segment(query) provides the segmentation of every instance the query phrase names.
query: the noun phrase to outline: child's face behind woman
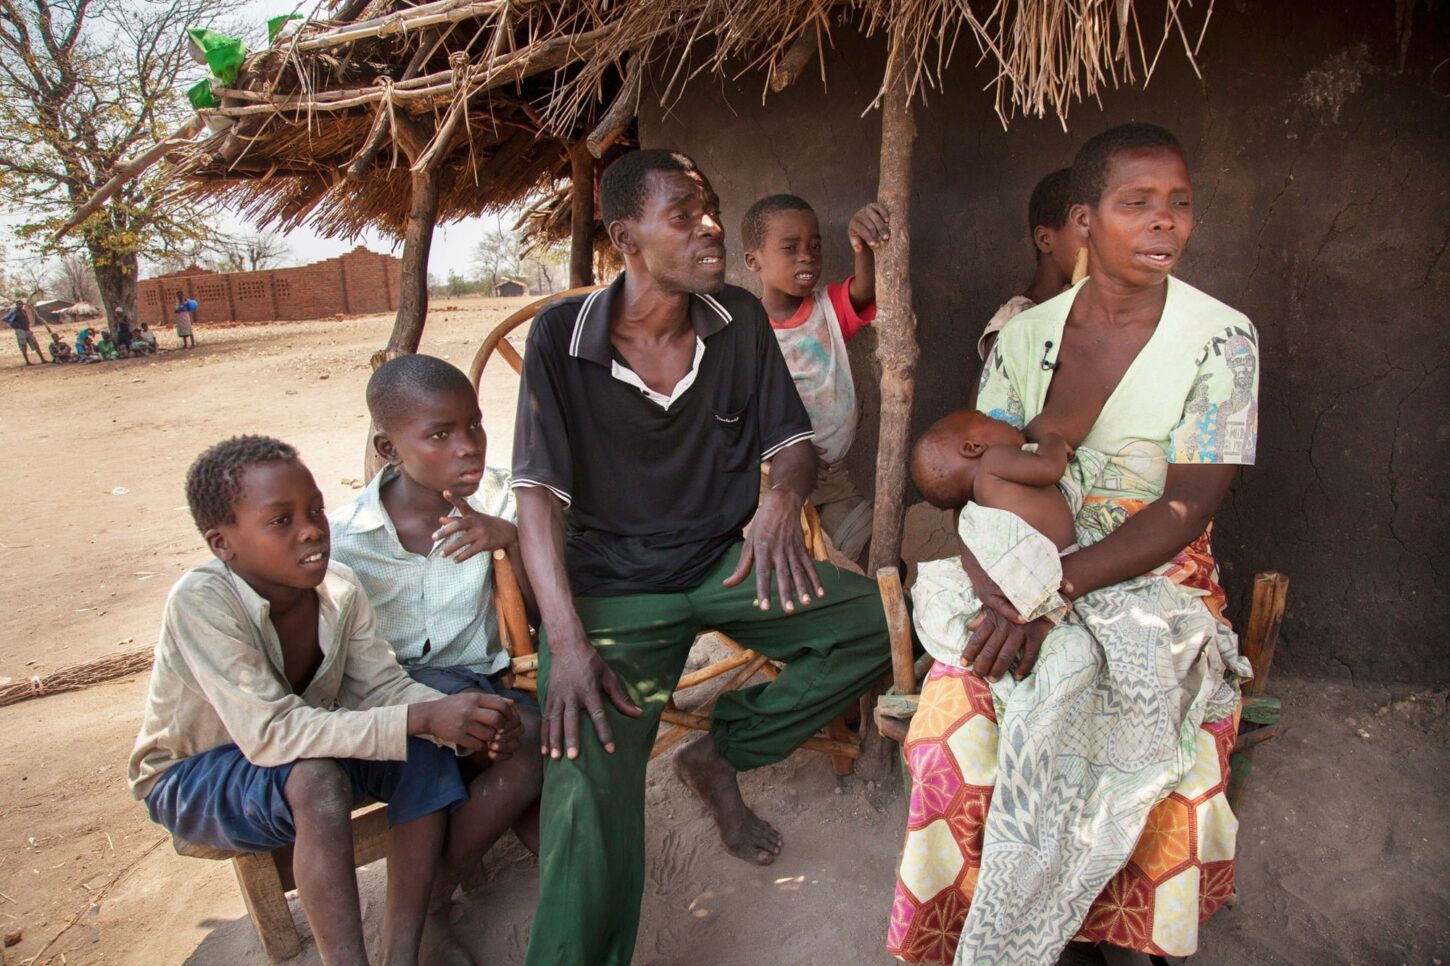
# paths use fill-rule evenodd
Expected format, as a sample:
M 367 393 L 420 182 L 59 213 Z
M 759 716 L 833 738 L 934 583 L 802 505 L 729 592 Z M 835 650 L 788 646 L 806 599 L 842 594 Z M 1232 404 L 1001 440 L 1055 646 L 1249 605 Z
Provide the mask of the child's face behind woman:
M 1165 148 L 1123 150 L 1111 158 L 1102 194 L 1095 205 L 1074 205 L 1074 222 L 1086 228 L 1092 274 L 1107 277 L 1134 289 L 1161 285 L 1177 264 L 1194 227 L 1193 191 L 1185 160 L 1179 152 Z

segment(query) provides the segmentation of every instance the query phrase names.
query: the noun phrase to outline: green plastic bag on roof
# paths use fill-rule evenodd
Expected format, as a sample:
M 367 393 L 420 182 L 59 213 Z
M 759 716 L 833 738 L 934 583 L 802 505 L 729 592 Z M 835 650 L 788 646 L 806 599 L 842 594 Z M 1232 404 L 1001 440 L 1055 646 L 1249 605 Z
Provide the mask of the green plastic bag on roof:
M 228 88 L 234 84 L 247 52 L 245 44 L 238 38 L 203 28 L 188 28 L 187 33 L 192 56 L 207 65 L 213 74 Z
M 267 22 L 268 38 L 269 44 L 273 44 L 283 27 L 288 21 L 295 20 L 300 20 L 304 19 L 301 14 L 293 13 L 270 18 Z
M 219 106 L 219 101 L 212 92 L 210 78 L 201 80 L 186 91 L 186 95 L 194 109 L 199 110 L 207 108 L 214 108 Z

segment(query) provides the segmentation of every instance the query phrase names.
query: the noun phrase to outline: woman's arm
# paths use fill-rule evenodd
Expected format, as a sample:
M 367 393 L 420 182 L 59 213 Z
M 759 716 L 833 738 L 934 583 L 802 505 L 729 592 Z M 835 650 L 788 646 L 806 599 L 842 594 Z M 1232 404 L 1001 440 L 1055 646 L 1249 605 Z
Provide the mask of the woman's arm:
M 1087 593 L 1145 574 L 1170 560 L 1204 532 L 1225 497 L 1238 469 L 1238 464 L 1224 463 L 1169 464 L 1163 496 L 1132 516 L 1101 542 L 1063 557 L 1064 580 L 1062 590 L 1067 599 L 1076 599 Z

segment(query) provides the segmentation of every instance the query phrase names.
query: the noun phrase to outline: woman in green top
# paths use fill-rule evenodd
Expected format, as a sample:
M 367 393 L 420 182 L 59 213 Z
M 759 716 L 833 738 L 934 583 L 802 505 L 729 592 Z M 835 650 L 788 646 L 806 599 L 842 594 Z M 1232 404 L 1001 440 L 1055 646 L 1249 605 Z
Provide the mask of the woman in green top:
M 890 951 L 909 962 L 1014 962 L 1102 962 L 1094 944 L 1105 943 L 1157 954 L 1188 955 L 1196 949 L 1198 922 L 1215 911 L 1232 890 L 1235 822 L 1224 797 L 1237 677 L 1244 667 L 1222 615 L 1223 597 L 1208 544 L 1211 522 L 1240 465 L 1254 462 L 1257 434 L 1258 344 L 1248 318 L 1170 275 L 1193 228 L 1192 188 L 1182 148 L 1169 131 L 1134 123 L 1104 132 L 1084 145 L 1073 165 L 1071 223 L 1088 243 L 1090 276 L 1066 292 L 1017 316 L 1003 331 L 985 365 L 978 396 L 980 410 L 1024 429 L 1030 440 L 1050 431 L 1110 458 L 1076 522 L 1082 548 L 1063 557 L 1063 594 L 1080 605 L 1057 637 L 1049 619 L 1024 623 L 964 546 L 962 563 L 984 608 L 959 669 L 937 663 L 926 680 L 905 750 L 914 781 L 907 840 L 888 939 Z M 1132 733 L 1167 737 L 1169 785 L 1140 803 L 1102 800 L 1101 769 L 1082 778 L 1084 813 L 1140 810 L 1118 861 L 1106 868 L 1072 864 L 1075 842 L 1000 834 L 1002 817 L 988 829 L 989 805 L 1036 832 L 1032 801 L 1050 800 L 1044 775 L 1022 770 L 1017 740 L 998 751 L 999 714 L 987 683 L 1009 676 L 1050 696 L 1049 684 L 1028 677 L 1040 655 L 1092 640 L 1108 686 L 1123 685 L 1110 635 L 1149 626 L 1147 679 L 1167 678 L 1200 699 L 1167 709 L 1151 695 L 1139 704 L 1169 721 Z M 1024 860 L 992 857 L 1013 850 L 1031 856 L 1040 875 L 1029 900 L 1014 896 L 990 865 Z M 1113 708 L 1089 703 L 1072 724 L 1084 733 L 1118 727 Z M 1120 768 L 1126 784 L 1138 777 L 1136 766 Z M 1172 726 L 1190 721 L 1182 736 Z

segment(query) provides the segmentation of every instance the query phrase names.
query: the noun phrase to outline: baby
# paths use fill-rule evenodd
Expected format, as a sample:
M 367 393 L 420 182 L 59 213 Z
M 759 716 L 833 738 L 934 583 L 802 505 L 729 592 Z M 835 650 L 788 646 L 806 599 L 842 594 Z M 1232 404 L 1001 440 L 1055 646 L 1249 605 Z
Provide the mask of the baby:
M 1036 445 L 1028 445 L 1021 430 L 977 411 L 961 410 L 942 418 L 914 443 L 911 461 L 912 478 L 925 499 L 937 508 L 960 509 L 957 533 L 1026 621 L 1045 616 L 1058 623 L 1070 608 L 1059 592 L 1062 579 L 1060 556 L 1076 548 L 1075 517 L 1088 490 L 1107 460 L 1100 454 L 1082 449 L 1075 451 L 1056 433 L 1043 434 Z M 926 649 L 946 665 L 962 667 L 961 652 L 970 638 L 969 624 L 981 607 L 958 558 L 923 562 L 912 590 L 917 630 Z
M 1074 453 L 1064 439 L 1055 433 L 1046 433 L 1035 447 L 1027 446 L 1023 432 L 1003 421 L 973 410 L 959 410 L 940 419 L 914 444 L 911 465 L 913 479 L 927 502 L 941 509 L 959 509 L 969 504 L 1013 512 L 1063 550 L 1075 543 L 1073 514 L 1056 486 Z

